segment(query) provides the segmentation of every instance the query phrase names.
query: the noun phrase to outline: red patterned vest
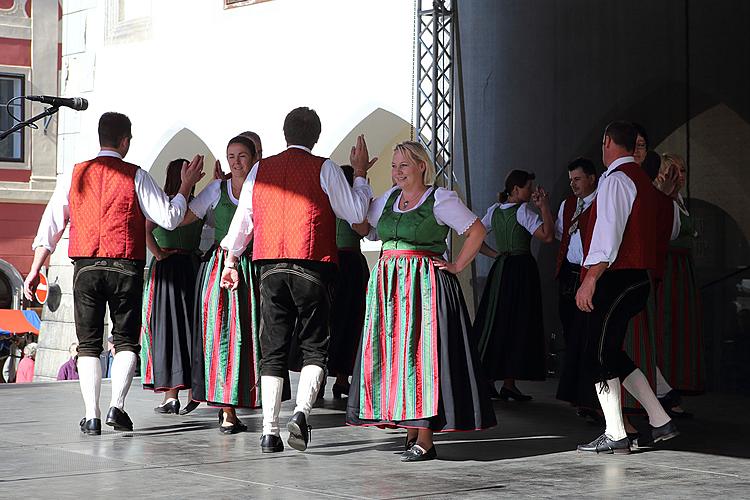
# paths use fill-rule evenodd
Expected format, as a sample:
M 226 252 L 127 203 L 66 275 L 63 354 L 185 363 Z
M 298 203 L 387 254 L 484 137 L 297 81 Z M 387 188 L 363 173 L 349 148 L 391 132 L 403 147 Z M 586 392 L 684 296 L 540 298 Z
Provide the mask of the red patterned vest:
M 253 192 L 254 245 L 253 260 L 295 259 L 328 262 L 337 262 L 336 228 L 336 218 L 327 196 L 320 184 L 320 173 L 325 159 L 298 148 L 290 148 L 280 154 L 260 160 Z
M 74 167 L 69 195 L 70 219 L 69 258 L 102 257 L 142 260 L 146 259 L 145 234 L 145 217 L 141 210 L 135 190 L 134 180 L 139 167 L 114 157 L 100 157 L 78 164 Z
M 653 271 L 658 278 L 663 272 L 667 249 L 671 234 L 673 213 L 673 207 L 670 199 L 654 187 L 650 178 L 638 164 L 632 162 L 618 166 L 615 171 L 623 172 L 635 185 L 637 192 L 623 235 L 615 262 L 608 267 L 612 270 L 623 269 L 644 269 Z M 588 255 L 597 215 L 597 198 L 592 203 L 588 219 L 584 224 L 578 223 L 581 227 L 584 255 Z M 586 270 L 584 267 L 581 272 L 581 280 L 585 276 Z

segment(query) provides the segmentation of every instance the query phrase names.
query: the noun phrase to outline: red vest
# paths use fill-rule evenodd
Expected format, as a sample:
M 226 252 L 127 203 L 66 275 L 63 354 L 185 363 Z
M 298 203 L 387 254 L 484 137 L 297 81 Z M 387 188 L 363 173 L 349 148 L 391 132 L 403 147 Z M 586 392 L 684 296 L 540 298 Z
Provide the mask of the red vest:
M 623 235 L 615 262 L 610 264 L 609 269 L 638 269 L 651 270 L 659 277 L 663 272 L 666 253 L 672 230 L 673 206 L 670 199 L 654 187 L 650 178 L 638 164 L 630 162 L 619 166 L 614 170 L 624 173 L 635 185 L 637 192 Z M 581 226 L 584 255 L 588 255 L 597 215 L 597 198 L 592 203 L 588 220 Z M 582 268 L 581 279 L 585 276 L 586 269 Z
M 260 160 L 253 191 L 253 213 L 254 229 L 253 260 L 295 259 L 328 262 L 337 262 L 336 228 L 336 218 L 327 196 L 320 184 L 320 173 L 325 159 L 298 148 L 290 148 L 280 154 Z
M 114 157 L 100 157 L 78 164 L 74 167 L 69 195 L 70 219 L 69 258 L 103 257 L 142 260 L 146 259 L 145 234 L 145 217 L 141 210 L 135 190 L 135 176 L 139 167 Z

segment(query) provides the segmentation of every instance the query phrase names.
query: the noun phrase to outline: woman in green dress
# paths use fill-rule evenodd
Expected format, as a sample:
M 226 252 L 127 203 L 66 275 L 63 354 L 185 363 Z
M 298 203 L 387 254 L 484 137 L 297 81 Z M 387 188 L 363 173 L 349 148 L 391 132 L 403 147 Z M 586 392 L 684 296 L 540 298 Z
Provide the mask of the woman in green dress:
M 491 387 L 494 396 L 506 400 L 528 401 L 531 397 L 522 393 L 515 384 L 516 380 L 545 380 L 545 349 L 540 280 L 537 265 L 530 248 L 532 236 L 547 244 L 554 240 L 554 220 L 549 205 L 547 193 L 541 188 L 533 189 L 534 174 L 520 170 L 513 170 L 507 175 L 504 191 L 500 193 L 499 202 L 489 208 L 482 222 L 488 233 L 493 232 L 495 236 L 496 250 L 483 243 L 481 253 L 496 259 L 490 270 L 475 321 L 475 327 L 480 340 L 480 353 L 485 373 L 490 381 L 504 380 L 499 394 Z M 529 200 L 541 211 L 541 218 L 529 208 Z
M 147 247 L 153 255 L 144 292 L 142 311 L 141 344 L 141 372 L 143 388 L 164 393 L 163 402 L 154 409 L 157 413 L 176 414 L 181 407 L 177 392 L 191 387 L 191 368 L 190 349 L 192 336 L 191 331 L 194 309 L 194 292 L 199 260 L 197 255 L 203 223 L 201 219 L 190 224 L 181 226 L 171 231 L 158 227 L 151 221 L 146 221 L 146 239 Z M 181 169 L 186 160 L 177 159 L 170 162 L 167 168 L 164 190 L 170 198 L 177 194 L 181 179 Z
M 364 326 L 347 405 L 347 424 L 364 426 L 399 427 L 408 429 L 402 461 L 410 462 L 434 459 L 438 456 L 433 441 L 433 432 L 480 430 L 495 425 L 495 415 L 483 381 L 469 317 L 460 285 L 455 275 L 471 263 L 481 246 L 485 232 L 479 220 L 461 201 L 455 192 L 432 185 L 435 175 L 434 167 L 423 147 L 414 141 L 396 145 L 393 156 L 392 172 L 396 185 L 371 203 L 367 219 L 373 230 L 367 238 L 383 240 L 383 252 L 372 272 L 368 285 Z M 467 237 L 454 262 L 443 261 L 450 229 Z

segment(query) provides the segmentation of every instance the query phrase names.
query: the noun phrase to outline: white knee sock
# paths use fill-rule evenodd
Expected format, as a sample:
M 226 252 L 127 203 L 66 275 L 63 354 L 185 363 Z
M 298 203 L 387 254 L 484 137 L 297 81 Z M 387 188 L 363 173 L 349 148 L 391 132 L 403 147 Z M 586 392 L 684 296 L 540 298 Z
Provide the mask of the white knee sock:
M 667 382 L 658 366 L 656 368 L 656 394 L 658 398 L 662 398 L 673 389 Z
M 124 409 L 125 398 L 129 390 L 133 378 L 137 360 L 135 352 L 127 351 L 116 352 L 113 360 L 111 370 L 112 398 L 111 397 L 110 407 L 114 406 L 120 409 Z
M 623 385 L 639 402 L 644 408 L 648 414 L 650 426 L 658 427 L 667 423 L 671 420 L 662 407 L 643 373 L 638 368 L 623 380 Z
M 325 375 L 323 368 L 315 365 L 305 365 L 301 371 L 297 391 L 296 406 L 293 412 L 303 412 L 306 418 L 309 416 L 312 406 L 316 399 L 318 391 Z
M 278 420 L 283 389 L 283 378 L 274 376 L 261 376 L 261 398 L 263 417 L 263 435 L 271 434 L 279 437 L 279 424 Z
M 101 418 L 99 406 L 99 400 L 102 376 L 101 362 L 99 357 L 85 357 L 79 356 L 77 362 L 77 366 L 79 377 L 79 383 L 85 407 L 85 418 L 88 420 L 94 418 Z
M 604 414 L 606 425 L 605 434 L 610 438 L 614 440 L 619 440 L 627 437 L 624 425 L 621 406 L 621 398 L 620 381 L 618 377 L 613 379 L 607 380 L 606 385 L 601 382 L 595 384 L 595 389 Z

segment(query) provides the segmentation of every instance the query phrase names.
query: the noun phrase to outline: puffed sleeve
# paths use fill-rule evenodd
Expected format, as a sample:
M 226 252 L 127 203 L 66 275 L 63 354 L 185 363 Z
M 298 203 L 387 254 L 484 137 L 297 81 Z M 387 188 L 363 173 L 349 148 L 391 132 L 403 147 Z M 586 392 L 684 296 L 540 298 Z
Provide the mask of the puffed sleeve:
M 486 230 L 488 234 L 492 231 L 492 221 L 493 215 L 495 210 L 499 207 L 500 203 L 496 203 L 489 207 L 485 215 L 481 221 Z
M 527 203 L 523 203 L 519 208 L 516 214 L 517 220 L 532 236 L 540 226 L 542 226 L 543 222 L 540 216 L 536 212 L 532 211 Z
M 221 180 L 217 179 L 208 184 L 189 204 L 189 209 L 199 218 L 204 218 L 209 209 L 215 208 L 220 198 Z
M 472 211 L 468 209 L 458 196 L 456 192 L 443 188 L 437 188 L 435 195 L 435 203 L 433 207 L 433 212 L 439 224 L 448 226 L 459 234 L 465 233 L 469 228 L 478 218 Z

